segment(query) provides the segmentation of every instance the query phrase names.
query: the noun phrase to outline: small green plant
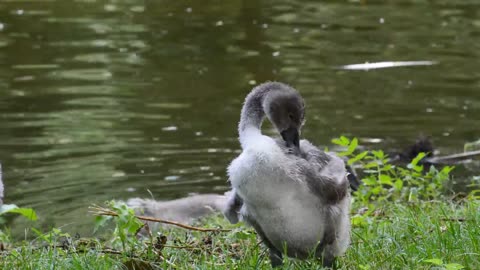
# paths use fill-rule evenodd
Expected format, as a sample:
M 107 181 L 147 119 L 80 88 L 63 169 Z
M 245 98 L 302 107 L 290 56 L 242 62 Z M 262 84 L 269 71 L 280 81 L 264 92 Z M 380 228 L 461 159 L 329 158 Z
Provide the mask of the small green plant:
M 384 208 L 390 206 L 392 202 L 399 203 L 406 202 L 411 203 L 434 199 L 442 198 L 445 193 L 446 182 L 449 178 L 449 174 L 454 168 L 450 166 L 446 166 L 439 170 L 432 166 L 426 172 L 420 162 L 425 156 L 425 153 L 421 153 L 415 158 L 405 167 L 398 166 L 391 163 L 387 154 L 380 150 L 362 151 L 357 153 L 358 142 L 357 138 L 350 139 L 344 136 L 332 140 L 333 143 L 342 147 L 345 150 L 337 154 L 348 158 L 347 164 L 354 167 L 363 172 L 361 181 L 362 183 L 354 194 L 353 198 L 354 200 L 353 209 L 356 209 L 356 213 L 352 215 L 352 224 L 355 226 L 366 226 L 374 221 L 377 216 L 381 216 L 385 209 Z
M 390 163 L 389 158 L 382 150 L 365 151 L 355 154 L 356 149 L 358 145 L 358 141 L 355 137 L 351 140 L 343 136 L 339 138 L 331 141 L 334 143 L 347 149 L 338 155 L 349 158 L 348 165 L 359 167 L 365 175 L 362 179 L 363 184 L 356 193 L 355 198 L 365 204 L 372 202 L 382 203 L 386 201 L 401 201 L 416 202 L 420 200 L 427 200 L 440 197 L 445 191 L 445 183 L 449 178 L 449 174 L 454 168 L 450 166 L 446 166 L 439 170 L 432 166 L 425 173 L 423 165 L 420 165 L 420 161 L 425 157 L 426 153 L 421 153 L 408 164 L 406 168 L 401 167 Z
M 50 231 L 46 233 L 42 233 L 40 230 L 33 228 L 32 227 L 32 231 L 36 234 L 39 239 L 52 246 L 56 246 L 60 239 L 64 238 L 62 239 L 69 241 L 72 237 L 67 233 L 62 232 L 62 230 L 58 228 L 54 228 L 50 230 Z
M 115 226 L 111 239 L 111 246 L 116 247 L 120 246 L 124 252 L 132 252 L 137 249 L 140 243 L 135 236 L 144 225 L 145 224 L 136 218 L 134 210 L 128 207 L 124 202 L 111 201 L 106 203 L 109 207 L 119 215 L 113 219 Z M 101 227 L 105 226 L 107 222 L 112 220 L 113 216 L 97 216 L 95 222 L 95 230 L 97 230 Z
M 4 205 L 0 205 L 0 226 L 3 222 L 2 217 L 3 216 L 10 213 L 13 214 L 18 214 L 28 219 L 33 221 L 37 220 L 37 216 L 34 210 L 30 208 L 20 208 L 17 206 L 13 204 L 2 204 Z M 5 243 L 10 242 L 10 238 L 8 234 L 0 230 L 0 243 Z

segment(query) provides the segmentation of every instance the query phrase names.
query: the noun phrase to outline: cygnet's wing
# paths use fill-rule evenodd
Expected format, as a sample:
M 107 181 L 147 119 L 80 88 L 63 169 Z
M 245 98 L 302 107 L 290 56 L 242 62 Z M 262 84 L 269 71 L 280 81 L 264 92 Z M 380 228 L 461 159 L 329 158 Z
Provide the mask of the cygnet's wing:
M 275 140 L 277 145 L 282 149 L 285 154 L 290 155 L 295 159 L 299 170 L 298 171 L 300 174 L 299 178 L 303 179 L 313 194 L 314 194 L 326 203 L 335 203 L 342 199 L 347 195 L 349 182 L 347 178 L 347 173 L 345 165 L 342 159 L 332 154 L 322 151 L 305 139 L 300 141 L 300 149 L 296 151 L 294 148 L 288 148 L 283 140 L 279 138 Z
M 307 184 L 312 192 L 324 201 L 328 203 L 335 203 L 341 200 L 347 195 L 349 183 L 347 177 L 347 172 L 343 160 L 331 154 L 322 151 L 306 140 L 302 140 L 300 143 L 300 150 L 302 158 L 306 160 L 307 164 L 304 169 Z

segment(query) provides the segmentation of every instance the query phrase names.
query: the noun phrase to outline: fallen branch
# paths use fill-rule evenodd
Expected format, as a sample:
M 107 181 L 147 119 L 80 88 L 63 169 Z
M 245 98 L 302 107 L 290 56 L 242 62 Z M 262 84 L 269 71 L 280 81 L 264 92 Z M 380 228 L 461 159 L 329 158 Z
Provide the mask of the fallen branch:
M 221 229 L 205 228 L 195 227 L 184 224 L 178 222 L 161 219 L 152 217 L 135 215 L 135 217 L 139 219 L 139 220 L 148 221 L 166 224 L 177 226 L 186 229 L 195 231 L 208 232 L 228 232 L 232 230 L 228 229 Z M 101 207 L 95 205 L 88 208 L 92 210 L 89 212 L 91 213 L 98 216 L 110 216 L 117 217 L 118 213 L 110 209 Z
M 480 156 L 480 150 L 475 150 L 477 151 L 472 151 L 456 154 L 454 154 L 446 156 L 441 156 L 429 158 L 426 158 L 425 161 L 434 164 L 453 164 L 461 162 L 475 157 Z

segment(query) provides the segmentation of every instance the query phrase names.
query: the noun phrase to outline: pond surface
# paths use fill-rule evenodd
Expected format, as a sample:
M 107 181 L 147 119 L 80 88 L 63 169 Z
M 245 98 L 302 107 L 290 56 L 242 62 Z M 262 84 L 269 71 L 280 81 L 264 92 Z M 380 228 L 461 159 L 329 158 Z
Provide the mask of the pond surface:
M 236 128 L 243 99 L 254 85 L 269 80 L 283 81 L 297 87 L 307 101 L 307 123 L 303 135 L 315 143 L 328 146 L 332 138 L 343 135 L 360 137 L 364 146 L 388 149 L 400 148 L 411 142 L 420 134 L 431 135 L 440 151 L 445 154 L 462 151 L 464 142 L 478 139 L 480 123 L 480 1 L 439 1 L 266 1 L 248 0 L 242 1 L 66 0 L 0 1 L 0 159 L 3 165 L 6 188 L 6 202 L 36 209 L 41 219 L 39 227 L 64 226 L 70 232 L 90 233 L 94 219 L 87 214 L 88 205 L 112 199 L 153 196 L 158 199 L 177 198 L 191 193 L 224 192 L 227 188 L 225 168 L 239 150 Z M 385 61 L 434 61 L 434 65 L 373 69 L 368 71 L 342 70 L 340 66 Z M 23 231 L 22 224 L 10 221 L 16 232 Z

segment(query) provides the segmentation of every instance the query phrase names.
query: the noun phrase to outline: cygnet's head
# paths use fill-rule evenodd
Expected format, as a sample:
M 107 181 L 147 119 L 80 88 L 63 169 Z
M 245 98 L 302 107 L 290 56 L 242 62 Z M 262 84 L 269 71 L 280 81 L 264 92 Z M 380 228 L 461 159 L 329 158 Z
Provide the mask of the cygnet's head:
M 267 117 L 281 135 L 283 139 L 286 143 L 287 147 L 294 147 L 299 148 L 299 137 L 301 128 L 304 122 L 305 112 L 305 107 L 303 99 L 297 91 L 285 85 L 281 90 L 269 92 L 265 98 L 263 103 L 263 107 Z

